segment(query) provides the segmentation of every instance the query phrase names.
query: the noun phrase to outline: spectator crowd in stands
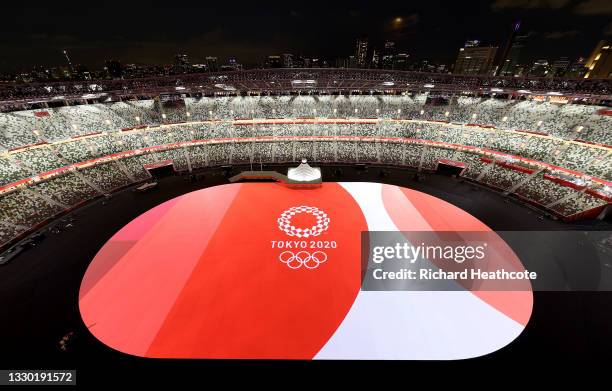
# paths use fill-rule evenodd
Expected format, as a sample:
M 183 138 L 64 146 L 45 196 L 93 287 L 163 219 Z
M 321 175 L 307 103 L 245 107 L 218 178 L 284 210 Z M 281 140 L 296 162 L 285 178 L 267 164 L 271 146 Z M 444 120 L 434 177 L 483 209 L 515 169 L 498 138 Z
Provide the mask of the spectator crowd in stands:
M 176 170 L 183 171 L 228 164 L 299 162 L 302 158 L 321 163 L 369 163 L 405 166 L 421 170 L 435 170 L 440 158 L 463 163 L 467 166 L 462 176 L 508 193 L 514 193 L 561 215 L 569 216 L 608 203 L 605 199 L 595 197 L 585 190 L 591 188 L 607 194 L 611 189 L 589 177 L 612 182 L 612 116 L 600 115 L 600 106 L 460 96 L 452 98 L 445 105 L 434 105 L 426 94 L 369 96 L 322 95 L 252 96 L 185 98 L 183 104 L 166 106 L 158 100 L 129 101 L 64 107 L 53 109 L 0 113 L 0 186 L 5 186 L 0 198 L 0 244 L 88 200 L 151 178 L 144 165 L 167 160 L 172 161 Z M 546 179 L 544 175 L 555 170 L 521 161 L 520 157 L 575 171 L 577 180 L 586 181 L 588 185 L 578 189 Z M 510 155 L 511 163 L 526 168 L 517 170 L 499 164 L 501 155 L 490 156 L 495 151 Z M 26 185 L 9 186 L 23 179 L 29 179 Z

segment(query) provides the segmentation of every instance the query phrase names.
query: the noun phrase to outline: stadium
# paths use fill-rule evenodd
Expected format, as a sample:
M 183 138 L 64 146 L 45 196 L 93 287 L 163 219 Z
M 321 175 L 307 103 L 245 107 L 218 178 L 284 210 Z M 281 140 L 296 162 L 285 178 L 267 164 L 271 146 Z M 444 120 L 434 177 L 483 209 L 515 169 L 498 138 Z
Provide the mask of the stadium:
M 96 357 L 111 365 L 141 357 L 169 358 L 376 359 L 459 359 L 484 356 L 506 359 L 529 353 L 541 358 L 573 353 L 580 348 L 563 341 L 574 323 L 574 310 L 588 318 L 577 338 L 598 356 L 611 347 L 603 337 L 612 320 L 600 309 L 610 304 L 610 296 L 584 292 L 540 292 L 524 286 L 493 294 L 466 290 L 470 298 L 443 291 L 417 304 L 405 295 L 426 292 L 394 292 L 392 302 L 360 289 L 359 279 L 344 279 L 359 274 L 360 231 L 534 231 L 528 246 L 537 254 L 544 254 L 551 245 L 535 231 L 609 231 L 612 212 L 612 87 L 607 80 L 468 76 L 384 70 L 310 68 L 221 72 L 140 79 L 60 82 L 0 85 L 0 243 L 2 247 L 0 294 L 7 317 L 18 321 L 2 322 L 5 350 L 19 363 L 31 362 L 20 354 L 29 350 L 74 365 L 82 357 Z M 610 283 L 605 258 L 579 259 L 580 243 L 566 243 L 556 250 L 573 255 L 571 265 L 550 257 L 514 264 L 517 274 L 533 269 L 555 275 L 565 287 L 594 290 Z M 280 250 L 270 248 L 269 240 L 296 239 L 308 225 L 330 250 L 304 258 L 294 252 L 271 265 L 259 266 L 259 259 L 276 258 Z M 321 184 L 283 174 L 294 167 L 320 170 Z M 291 272 L 319 272 L 318 280 L 291 280 Z M 419 319 L 422 331 L 409 337 L 399 329 Z M 61 337 L 74 339 L 67 355 L 56 349 Z M 360 335 L 358 330 L 377 330 L 396 324 L 388 333 Z M 294 299 L 293 305 L 277 298 L 280 290 Z M 205 266 L 206 260 L 228 259 L 233 262 Z M 406 300 L 411 300 L 410 314 L 399 315 Z M 279 290 L 260 290 L 262 279 Z M 282 215 L 288 208 L 317 204 Z M 333 258 L 347 260 L 334 266 Z

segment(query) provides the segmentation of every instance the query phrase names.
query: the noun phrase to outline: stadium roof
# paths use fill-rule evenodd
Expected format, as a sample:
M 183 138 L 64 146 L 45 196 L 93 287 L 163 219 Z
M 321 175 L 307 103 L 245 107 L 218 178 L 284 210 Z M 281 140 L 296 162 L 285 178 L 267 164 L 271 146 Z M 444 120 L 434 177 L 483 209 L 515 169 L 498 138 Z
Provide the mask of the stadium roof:
M 84 81 L 69 81 L 38 83 L 12 83 L 0 84 L 0 107 L 3 111 L 20 109 L 37 104 L 56 101 L 81 101 L 90 99 L 105 100 L 116 100 L 128 97 L 153 96 L 161 94 L 200 94 L 204 95 L 302 93 L 391 93 L 431 91 L 454 94 L 465 92 L 488 94 L 549 95 L 562 95 L 574 98 L 603 101 L 612 100 L 612 82 L 608 79 L 571 79 L 547 78 L 505 77 L 441 74 L 385 70 L 314 68 L 303 69 L 270 69 L 178 75 L 151 78 Z

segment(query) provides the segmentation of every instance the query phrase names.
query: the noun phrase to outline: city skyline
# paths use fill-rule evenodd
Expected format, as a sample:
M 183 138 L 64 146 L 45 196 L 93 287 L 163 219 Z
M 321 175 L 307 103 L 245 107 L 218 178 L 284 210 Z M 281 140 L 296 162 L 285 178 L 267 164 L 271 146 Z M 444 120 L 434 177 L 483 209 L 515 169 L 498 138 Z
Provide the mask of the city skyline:
M 380 52 L 385 41 L 394 41 L 396 53 L 407 53 L 412 61 L 424 59 L 449 65 L 455 62 L 458 50 L 468 40 L 479 40 L 485 45 L 503 47 L 515 22 L 521 20 L 521 33 L 530 35 L 530 41 L 522 53 L 528 61 L 547 59 L 551 62 L 563 57 L 574 59 L 588 56 L 599 40 L 609 38 L 612 33 L 612 4 L 598 0 L 559 0 L 541 1 L 503 0 L 481 1 L 459 4 L 434 0 L 426 4 L 399 6 L 393 4 L 356 2 L 345 4 L 336 3 L 323 6 L 294 7 L 284 4 L 266 9 L 248 4 L 233 10 L 224 5 L 183 6 L 171 8 L 127 4 L 119 9 L 115 7 L 81 8 L 72 7 L 34 8 L 7 8 L 14 16 L 1 26 L 4 54 L 0 62 L 0 72 L 21 72 L 36 66 L 51 67 L 68 66 L 62 50 L 69 51 L 73 64 L 82 64 L 93 69 L 100 69 L 106 60 L 115 59 L 123 63 L 162 65 L 171 64 L 175 54 L 187 54 L 193 63 L 206 63 L 206 57 L 215 56 L 224 64 L 232 56 L 247 68 L 260 67 L 268 56 L 289 53 L 333 61 L 353 55 L 356 39 L 367 39 L 370 46 Z

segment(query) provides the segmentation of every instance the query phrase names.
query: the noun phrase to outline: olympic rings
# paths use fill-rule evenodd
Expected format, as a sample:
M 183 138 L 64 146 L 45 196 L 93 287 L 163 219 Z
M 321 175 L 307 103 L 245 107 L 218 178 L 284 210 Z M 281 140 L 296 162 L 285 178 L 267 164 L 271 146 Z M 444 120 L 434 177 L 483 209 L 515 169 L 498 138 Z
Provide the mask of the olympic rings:
M 283 212 L 277 220 L 279 229 L 284 232 L 289 236 L 293 236 L 301 238 L 317 236 L 328 229 L 330 220 L 327 214 L 315 207 L 309 206 L 299 206 L 297 207 L 293 207 Z M 313 215 L 316 219 L 316 224 L 311 227 L 305 228 L 297 228 L 291 224 L 291 220 L 295 214 L 305 213 Z
M 298 269 L 303 266 L 307 269 L 315 269 L 322 263 L 326 262 L 327 258 L 327 254 L 321 251 L 316 251 L 311 254 L 307 251 L 301 251 L 294 253 L 291 251 L 283 251 L 279 256 L 279 260 L 283 263 L 287 264 L 288 267 L 292 269 Z

